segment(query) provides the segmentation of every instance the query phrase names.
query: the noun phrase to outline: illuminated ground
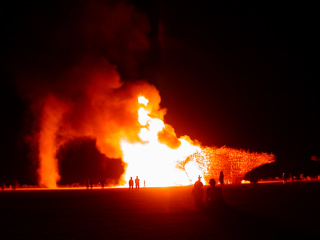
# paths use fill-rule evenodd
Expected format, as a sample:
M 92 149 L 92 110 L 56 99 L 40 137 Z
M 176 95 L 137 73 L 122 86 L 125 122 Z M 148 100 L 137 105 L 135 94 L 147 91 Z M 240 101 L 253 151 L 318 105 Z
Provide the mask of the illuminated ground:
M 1 239 L 134 239 L 260 239 L 286 239 L 300 237 L 304 239 L 320 236 L 320 193 L 320 181 L 309 181 L 295 184 L 268 183 L 260 184 L 254 189 L 249 185 L 230 185 L 226 187 L 225 198 L 230 207 L 223 215 L 212 215 L 194 209 L 190 187 L 152 188 L 143 188 L 138 191 L 130 192 L 126 189 L 61 190 L 25 191 L 6 191 L 0 192 L 0 229 Z

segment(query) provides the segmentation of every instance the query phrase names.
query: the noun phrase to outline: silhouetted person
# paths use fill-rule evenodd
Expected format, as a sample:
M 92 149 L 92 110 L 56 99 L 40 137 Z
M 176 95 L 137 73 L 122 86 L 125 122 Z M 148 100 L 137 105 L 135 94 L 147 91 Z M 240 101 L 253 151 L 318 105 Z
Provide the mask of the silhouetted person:
M 215 186 L 216 182 L 214 179 L 210 179 L 209 184 L 211 185 L 207 188 L 206 193 L 206 204 L 209 210 L 217 211 L 222 209 L 225 205 L 225 201 L 224 201 L 221 188 Z
M 93 189 L 93 180 L 91 178 L 90 183 L 90 188 Z
M 4 191 L 5 185 L 5 183 L 2 183 L 1 186 L 2 191 Z
M 221 183 L 221 188 L 224 188 L 224 176 L 223 171 L 220 171 L 219 179 L 220 185 Z
M 136 189 L 139 189 L 140 185 L 140 179 L 138 177 L 137 175 L 135 181 Z
M 105 181 L 103 179 L 101 182 L 101 188 L 104 189 L 105 183 Z
M 89 178 L 86 182 L 86 188 L 89 189 L 90 183 Z
M 195 207 L 199 209 L 203 207 L 203 183 L 201 181 L 201 177 L 199 176 L 197 181 L 195 183 L 191 194 L 194 196 L 194 201 Z
M 129 190 L 132 189 L 133 191 L 133 185 L 134 185 L 132 177 L 130 177 L 129 184 Z
M 145 186 L 145 179 L 144 181 L 144 188 Z
M 284 185 L 286 182 L 286 177 L 284 171 L 282 174 L 282 179 Z

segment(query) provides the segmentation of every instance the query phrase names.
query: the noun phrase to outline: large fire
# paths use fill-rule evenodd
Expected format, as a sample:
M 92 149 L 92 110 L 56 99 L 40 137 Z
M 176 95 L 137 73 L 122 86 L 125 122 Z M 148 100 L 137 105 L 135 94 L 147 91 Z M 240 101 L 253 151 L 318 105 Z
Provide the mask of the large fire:
M 125 175 L 126 182 L 132 177 L 138 176 L 142 180 L 147 182 L 148 186 L 163 186 L 188 185 L 196 181 L 199 175 L 203 177 L 204 181 L 208 182 L 211 177 L 218 179 L 219 173 L 222 170 L 226 176 L 226 183 L 240 182 L 246 173 L 254 168 L 266 163 L 273 162 L 275 158 L 274 154 L 258 153 L 251 153 L 247 151 L 223 147 L 221 148 L 202 148 L 199 144 L 195 145 L 187 135 L 178 139 L 180 145 L 176 148 L 173 148 L 160 141 L 161 132 L 166 128 L 172 129 L 171 126 L 165 124 L 161 119 L 149 117 L 153 114 L 148 109 L 148 104 L 149 100 L 142 96 L 138 96 L 138 100 L 141 105 L 138 111 L 138 120 L 141 125 L 139 136 L 142 142 L 136 142 L 132 143 L 125 138 L 121 140 L 121 146 L 123 153 L 123 160 L 128 164 Z
M 147 109 L 149 100 L 140 95 L 138 99 L 141 106 L 138 111 L 139 121 L 141 125 L 139 136 L 142 141 L 133 143 L 124 138 L 121 142 L 121 146 L 123 153 L 123 160 L 128 164 L 125 175 L 125 180 L 128 181 L 132 177 L 138 176 L 141 180 L 146 181 L 148 186 L 162 186 L 187 185 L 197 179 L 188 177 L 185 172 L 178 168 L 177 169 L 178 162 L 185 160 L 188 156 L 201 151 L 200 146 L 195 146 L 192 141 L 185 137 L 178 140 L 180 142 L 178 148 L 172 148 L 160 141 L 158 135 L 164 130 L 166 126 L 162 120 L 158 118 L 153 118 L 149 116 L 152 113 Z M 171 128 L 168 124 L 166 128 Z
M 43 51 L 43 59 L 49 59 L 44 63 L 39 65 L 26 71 L 24 66 L 20 72 L 21 90 L 24 96 L 30 99 L 31 107 L 35 114 L 35 129 L 31 145 L 39 159 L 39 185 L 55 189 L 61 178 L 62 172 L 59 165 L 58 153 L 61 147 L 72 141 L 84 138 L 94 141 L 96 150 L 107 159 L 121 159 L 126 164 L 124 174 L 110 177 L 113 185 L 125 185 L 130 178 L 138 176 L 148 186 L 188 185 L 196 181 L 200 174 L 205 182 L 211 177 L 217 178 L 218 171 L 224 171 L 227 182 L 235 182 L 242 178 L 247 172 L 262 164 L 274 161 L 274 156 L 270 154 L 249 153 L 248 151 L 225 148 L 204 147 L 187 136 L 177 137 L 173 127 L 164 122 L 165 109 L 160 107 L 160 95 L 156 87 L 145 81 L 136 81 L 139 62 L 145 58 L 147 51 L 152 50 L 149 41 L 149 36 L 152 28 L 145 14 L 135 10 L 133 6 L 124 3 L 110 4 L 105 1 L 88 1 L 88 3 L 76 5 L 82 10 L 69 11 L 71 17 L 63 17 L 63 23 L 51 28 L 45 29 L 45 36 L 57 36 L 44 44 L 50 51 Z M 120 72 L 125 74 L 126 83 L 120 76 Z M 93 162 L 88 156 L 84 161 Z M 38 70 L 42 66 L 47 66 L 43 69 Z
M 153 86 L 144 82 L 129 87 L 131 96 L 117 101 L 117 107 L 113 110 L 130 119 L 124 121 L 123 118 L 117 118 L 111 112 L 103 113 L 98 112 L 90 116 L 93 120 L 86 123 L 84 128 L 77 129 L 64 123 L 70 123 L 70 120 L 64 120 L 70 113 L 71 106 L 60 102 L 52 96 L 46 99 L 42 114 L 41 129 L 39 137 L 39 154 L 40 162 L 39 173 L 41 185 L 51 188 L 56 188 L 60 178 L 58 162 L 56 155 L 60 146 L 75 138 L 85 136 L 97 139 L 97 147 L 99 151 L 107 156 L 120 156 L 126 164 L 123 180 L 118 182 L 119 185 L 126 185 L 130 177 L 135 178 L 137 177 L 149 187 L 154 186 L 166 186 L 189 185 L 195 182 L 200 175 L 206 184 L 212 177 L 217 179 L 220 171 L 224 172 L 227 183 L 240 182 L 247 172 L 263 164 L 273 162 L 275 158 L 274 154 L 260 153 L 251 153 L 247 151 L 228 148 L 203 147 L 186 136 L 177 138 L 172 126 L 165 124 L 163 118 L 166 110 L 159 107 L 160 99 L 158 92 Z M 98 106 L 104 105 L 109 107 L 108 103 L 103 103 L 106 99 L 98 97 Z M 146 92 L 154 102 L 149 102 L 148 98 L 138 93 L 139 91 Z M 108 126 L 112 126 L 112 132 Z M 120 113 L 117 108 L 121 109 Z

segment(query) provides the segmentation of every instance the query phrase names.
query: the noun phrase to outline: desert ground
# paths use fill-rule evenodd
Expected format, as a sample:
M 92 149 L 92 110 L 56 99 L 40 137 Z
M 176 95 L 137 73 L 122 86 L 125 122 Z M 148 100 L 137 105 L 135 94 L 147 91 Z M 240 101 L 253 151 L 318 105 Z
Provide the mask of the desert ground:
M 19 189 L 15 191 L 0 191 L 0 239 L 320 239 L 320 181 L 305 181 L 301 183 L 259 183 L 254 187 L 249 184 L 235 185 L 227 185 L 223 192 L 227 207 L 219 212 L 210 212 L 205 209 L 199 210 L 194 207 L 193 198 L 191 194 L 192 186 L 182 187 L 152 188 L 141 188 L 137 191 L 130 191 L 126 188 L 65 189 L 51 190 L 29 190 Z

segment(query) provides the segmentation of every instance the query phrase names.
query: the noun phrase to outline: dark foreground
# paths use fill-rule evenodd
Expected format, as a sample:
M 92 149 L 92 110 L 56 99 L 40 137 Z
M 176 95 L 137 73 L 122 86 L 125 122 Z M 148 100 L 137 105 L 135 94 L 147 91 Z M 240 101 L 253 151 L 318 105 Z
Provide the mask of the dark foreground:
M 283 185 L 279 183 L 265 184 L 258 184 L 254 190 L 250 185 L 230 185 L 226 187 L 224 194 L 228 207 L 222 212 L 212 214 L 204 210 L 200 211 L 194 208 L 190 187 L 152 188 L 143 188 L 138 191 L 129 191 L 124 189 L 63 190 L 5 191 L 0 193 L 0 239 L 290 239 L 320 239 L 320 182 L 309 182 Z

